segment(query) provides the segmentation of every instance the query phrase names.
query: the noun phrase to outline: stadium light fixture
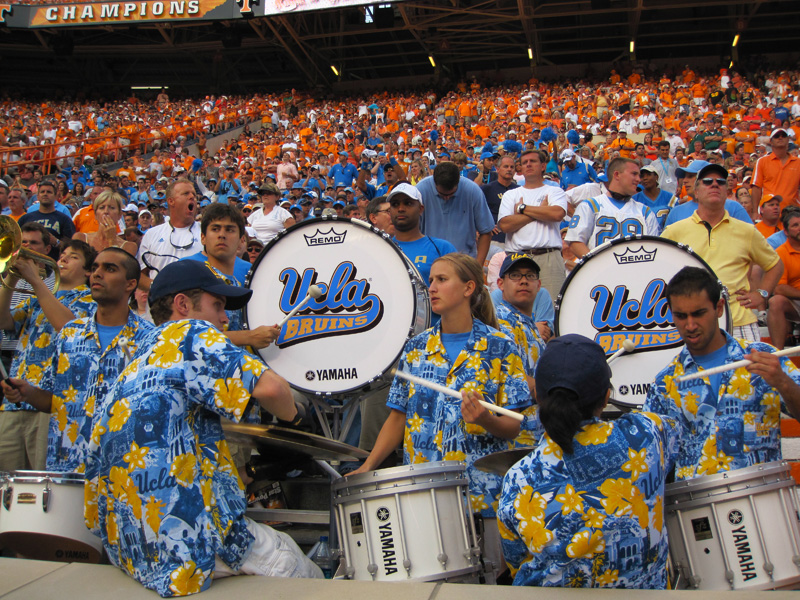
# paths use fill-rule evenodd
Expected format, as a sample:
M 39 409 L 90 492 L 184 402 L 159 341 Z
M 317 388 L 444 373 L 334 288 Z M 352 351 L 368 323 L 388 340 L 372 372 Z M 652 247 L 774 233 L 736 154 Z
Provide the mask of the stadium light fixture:
M 430 55 L 428 56 L 431 66 L 435 68 L 436 66 L 436 64 L 432 55 Z
M 335 75 L 338 77 L 339 76 L 339 72 L 335 66 L 333 65 L 330 66 L 330 67 Z
M 528 56 L 529 60 L 533 60 L 533 52 L 531 47 L 528 47 Z
M 634 52 L 635 48 L 635 41 L 633 40 L 631 40 L 629 46 L 629 52 L 632 53 Z
M 739 33 L 738 35 L 737 33 L 734 38 L 732 43 L 732 47 L 737 47 L 740 37 Z

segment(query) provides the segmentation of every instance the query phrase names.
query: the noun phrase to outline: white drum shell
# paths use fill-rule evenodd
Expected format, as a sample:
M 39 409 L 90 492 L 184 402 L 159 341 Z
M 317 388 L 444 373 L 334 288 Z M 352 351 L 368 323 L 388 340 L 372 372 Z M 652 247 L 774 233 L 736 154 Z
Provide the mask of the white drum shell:
M 444 461 L 374 471 L 334 482 L 333 489 L 337 521 L 344 557 L 346 575 L 349 579 L 384 581 L 477 581 L 480 567 L 474 524 L 468 508 L 468 484 L 463 463 Z
M 103 552 L 101 540 L 87 529 L 84 520 L 84 478 L 82 474 L 29 471 L 14 471 L 5 478 L 0 489 L 0 547 L 7 547 L 27 558 L 68 562 L 99 562 Z
M 800 585 L 800 537 L 796 489 L 787 463 L 775 462 L 669 484 L 666 488 L 665 514 L 669 540 L 669 547 L 678 587 L 711 590 L 744 590 L 797 589 Z
M 428 290 L 415 267 L 385 234 L 361 221 L 326 217 L 302 222 L 286 230 L 269 243 L 251 269 L 247 283 L 254 293 L 245 310 L 247 328 L 278 324 L 285 316 L 279 303 L 285 286 L 280 276 L 293 269 L 301 278 L 308 269 L 314 270 L 316 284 L 330 284 L 334 274 L 344 263 L 351 263 L 355 269 L 355 281 L 365 281 L 370 294 L 380 299 L 383 308 L 380 317 L 371 328 L 351 333 L 341 329 L 329 335 L 287 345 L 279 342 L 258 351 L 264 361 L 296 389 L 308 393 L 329 395 L 356 392 L 365 388 L 387 385 L 381 376 L 396 363 L 408 339 L 428 327 L 430 316 Z M 298 315 L 316 318 L 315 325 L 325 325 L 324 317 L 339 318 L 361 312 L 319 310 L 312 315 L 310 309 L 303 309 Z M 333 243 L 318 243 L 327 236 Z M 288 324 L 281 329 L 288 332 Z
M 599 331 L 592 319 L 597 303 L 591 294 L 598 288 L 604 288 L 610 297 L 627 292 L 627 302 L 637 301 L 641 304 L 649 287 L 661 281 L 664 287 L 679 270 L 687 266 L 704 268 L 713 273 L 711 269 L 701 258 L 686 247 L 665 239 L 646 236 L 639 236 L 614 240 L 598 247 L 588 254 L 570 274 L 562 287 L 556 302 L 555 335 L 576 333 L 597 341 L 603 346 L 608 358 L 622 347 L 622 341 L 627 337 L 637 345 L 636 352 L 622 354 L 612 365 L 612 402 L 626 408 L 639 408 L 645 402 L 647 391 L 659 373 L 684 346 L 671 321 L 665 326 L 646 326 L 637 322 L 629 326 L 618 326 Z M 719 327 L 730 331 L 730 323 L 726 305 Z M 640 261 L 631 259 L 648 254 L 652 260 Z M 670 336 L 671 342 L 652 342 Z

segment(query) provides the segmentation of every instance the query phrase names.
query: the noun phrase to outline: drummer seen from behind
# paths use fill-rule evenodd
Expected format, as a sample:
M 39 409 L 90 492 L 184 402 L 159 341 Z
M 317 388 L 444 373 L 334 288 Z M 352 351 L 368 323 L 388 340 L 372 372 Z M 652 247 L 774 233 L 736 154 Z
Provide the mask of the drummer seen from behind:
M 522 360 L 513 341 L 497 329 L 497 322 L 488 292 L 483 283 L 483 269 L 476 260 L 464 254 L 447 254 L 432 264 L 429 290 L 432 310 L 441 316 L 440 323 L 411 339 L 405 346 L 398 369 L 462 392 L 461 402 L 441 393 L 396 377 L 392 384 L 387 404 L 392 410 L 380 433 L 373 449 L 366 461 L 354 474 L 374 470 L 403 442 L 403 464 L 450 460 L 464 461 L 469 481 L 472 509 L 486 517 L 494 517 L 501 484 L 500 476 L 479 471 L 473 465 L 478 458 L 506 449 L 520 433 L 520 423 L 510 417 L 490 413 L 477 402 L 481 399 L 519 412 L 532 404 L 525 378 Z
M 668 546 L 663 507 L 665 482 L 677 452 L 678 427 L 673 420 L 648 413 L 631 412 L 609 422 L 600 418 L 610 396 L 610 370 L 603 349 L 595 342 L 574 333 L 552 339 L 544 349 L 536 371 L 537 403 L 545 433 L 532 451 L 505 474 L 497 514 L 504 555 L 514 577 L 514 585 L 666 589 Z
M 155 327 L 142 341 L 128 366 L 96 408 L 86 465 L 85 518 L 87 526 L 101 538 L 110 561 L 148 588 L 165 597 L 186 595 L 206 590 L 214 577 L 239 574 L 322 578 L 321 572 L 286 535 L 246 518 L 244 488 L 237 474 L 221 425 L 222 416 L 238 423 L 258 404 L 281 420 L 291 421 L 298 414 L 287 382 L 220 333 L 228 318 L 225 311 L 243 308 L 253 291 L 224 284 L 203 263 L 188 261 L 166 265 L 153 281 L 149 299 Z
M 642 235 L 658 236 L 660 230 L 655 213 L 648 207 L 632 199 L 640 180 L 639 164 L 628 158 L 616 158 L 610 162 L 607 171 L 608 180 L 607 187 L 608 193 L 583 201 L 578 205 L 572 218 L 565 238 L 576 258 L 582 258 L 590 251 L 606 242 L 627 236 Z
M 695 267 L 685 267 L 670 280 L 665 291 L 675 325 L 685 345 L 678 355 L 657 376 L 647 395 L 644 410 L 674 418 L 682 428 L 679 456 L 676 461 L 676 480 L 682 480 L 732 470 L 781 459 L 780 434 L 780 414 L 782 409 L 797 418 L 800 413 L 800 373 L 789 359 L 774 357 L 775 348 L 765 343 L 735 339 L 720 329 L 718 319 L 722 316 L 725 299 L 721 295 L 721 285 L 709 271 Z M 675 378 L 743 359 L 751 360 L 752 365 L 701 378 L 678 383 Z

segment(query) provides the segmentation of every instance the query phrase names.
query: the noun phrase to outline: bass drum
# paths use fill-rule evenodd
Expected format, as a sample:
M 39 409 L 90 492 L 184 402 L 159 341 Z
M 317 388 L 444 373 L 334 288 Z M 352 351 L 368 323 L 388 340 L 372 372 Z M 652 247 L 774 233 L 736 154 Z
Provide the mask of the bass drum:
M 668 365 L 684 344 L 675 326 L 664 294 L 668 281 L 683 267 L 692 266 L 706 269 L 713 274 L 707 263 L 687 247 L 665 239 L 648 236 L 637 236 L 613 240 L 594 249 L 573 269 L 562 287 L 555 304 L 555 335 L 576 333 L 597 341 L 609 357 L 622 348 L 624 340 L 629 339 L 637 346 L 633 353 L 625 353 L 614 362 L 612 368 L 612 402 L 624 410 L 642 407 L 649 388 L 659 371 Z M 719 327 L 731 332 L 731 322 L 726 302 Z
M 430 318 L 428 290 L 415 267 L 385 233 L 360 220 L 331 217 L 302 221 L 284 231 L 267 245 L 252 267 L 247 282 L 254 294 L 245 309 L 245 320 L 248 328 L 277 324 L 307 296 L 311 284 L 323 290 L 320 299 L 310 299 L 307 305 L 285 323 L 276 342 L 258 352 L 264 361 L 295 388 L 303 392 L 324 395 L 340 395 L 389 384 L 382 377 L 397 361 L 407 340 L 428 327 Z

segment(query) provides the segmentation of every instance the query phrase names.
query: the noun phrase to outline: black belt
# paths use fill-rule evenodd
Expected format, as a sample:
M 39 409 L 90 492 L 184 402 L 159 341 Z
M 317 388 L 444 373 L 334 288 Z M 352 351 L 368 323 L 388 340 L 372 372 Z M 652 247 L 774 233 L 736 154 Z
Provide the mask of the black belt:
M 551 248 L 533 248 L 516 251 L 513 252 L 524 254 L 540 255 L 552 252 L 559 251 L 559 252 L 563 249 L 560 247 L 553 247 Z

